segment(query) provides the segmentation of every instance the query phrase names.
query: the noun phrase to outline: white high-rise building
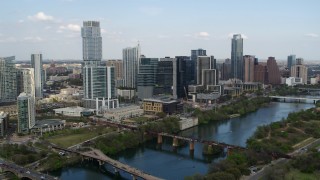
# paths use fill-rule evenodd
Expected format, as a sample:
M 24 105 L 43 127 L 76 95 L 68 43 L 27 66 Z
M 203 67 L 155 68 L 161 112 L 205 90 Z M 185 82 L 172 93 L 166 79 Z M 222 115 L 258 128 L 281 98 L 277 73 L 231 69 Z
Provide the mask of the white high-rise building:
M 0 103 L 3 102 L 12 102 L 16 101 L 17 94 L 17 74 L 15 66 L 13 62 L 13 60 L 16 58 L 13 56 L 9 57 L 3 57 L 5 58 L 0 57 Z
M 18 97 L 17 99 L 17 103 L 18 121 L 18 133 L 28 133 L 31 128 L 35 125 L 35 102 L 34 97 L 33 97 L 30 95 L 25 93 L 21 93 Z
M 32 68 L 22 68 L 20 70 L 22 74 L 22 87 L 21 91 L 32 96 L 34 99 L 35 97 L 35 80 L 34 69 Z
M 137 82 L 138 70 L 140 55 L 140 47 L 138 43 L 138 46 L 130 48 L 127 48 L 123 49 L 123 63 L 124 81 L 124 86 L 130 88 L 136 88 L 137 86 Z
M 114 86 L 115 81 L 114 72 L 114 68 L 110 68 L 113 70 L 113 77 L 109 76 L 109 68 L 101 65 L 102 53 L 102 40 L 100 27 L 100 23 L 97 21 L 84 21 L 81 33 L 82 33 L 83 47 L 83 58 L 84 62 L 83 69 L 83 77 L 84 99 L 84 107 L 94 109 L 99 110 L 101 106 L 108 106 L 109 108 L 109 101 L 116 101 L 114 91 L 115 93 Z M 107 86 L 113 83 L 113 88 Z M 112 106 L 113 108 L 117 106 Z M 108 104 L 106 105 L 106 101 Z M 119 103 L 112 103 L 115 104 Z
M 44 78 L 43 73 L 44 75 L 42 59 L 42 54 L 32 54 L 31 57 L 31 67 L 34 68 L 34 72 L 35 90 L 35 97 L 38 98 L 42 98 L 43 96 L 43 90 Z

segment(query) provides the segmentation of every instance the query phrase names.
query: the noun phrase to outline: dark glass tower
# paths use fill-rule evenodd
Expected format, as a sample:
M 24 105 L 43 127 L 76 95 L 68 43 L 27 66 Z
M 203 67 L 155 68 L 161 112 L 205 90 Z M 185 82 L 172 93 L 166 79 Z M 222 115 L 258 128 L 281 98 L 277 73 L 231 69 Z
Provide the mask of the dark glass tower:
M 244 73 L 242 72 L 244 71 L 243 64 L 244 66 L 243 59 L 243 40 L 241 36 L 241 34 L 234 34 L 232 40 L 231 59 L 231 78 L 236 78 L 242 80 L 243 80 Z

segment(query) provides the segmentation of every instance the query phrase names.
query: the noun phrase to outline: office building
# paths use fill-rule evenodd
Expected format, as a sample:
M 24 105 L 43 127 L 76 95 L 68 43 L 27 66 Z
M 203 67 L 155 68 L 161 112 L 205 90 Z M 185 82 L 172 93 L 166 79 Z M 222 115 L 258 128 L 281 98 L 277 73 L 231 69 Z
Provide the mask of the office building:
M 106 62 L 106 66 L 110 66 L 114 67 L 115 76 L 115 80 L 119 80 L 123 79 L 123 61 L 121 60 L 109 60 Z
M 291 68 L 291 77 L 300 78 L 302 79 L 302 84 L 307 84 L 307 82 L 308 68 L 304 65 L 293 65 Z
M 199 48 L 200 49 L 192 50 L 191 51 L 191 60 L 192 64 L 190 70 L 190 72 L 188 69 L 188 74 L 191 74 L 189 75 L 190 77 L 190 84 L 194 84 L 197 83 L 197 74 L 198 76 L 197 69 L 197 62 L 198 56 L 207 56 L 206 51 L 206 50 Z M 189 67 L 188 68 L 189 70 Z
M 243 82 L 254 82 L 254 71 L 255 57 L 250 55 L 245 55 L 244 58 L 244 77 Z
M 17 71 L 13 62 L 14 59 L 15 61 L 15 57 L 13 56 L 9 57 L 0 57 L 0 103 L 10 102 L 14 102 L 16 101 L 17 93 Z
M 139 67 L 139 71 L 137 80 L 137 84 L 138 98 L 141 99 L 150 98 L 154 95 L 153 94 L 154 87 L 156 83 L 156 79 L 158 64 L 158 58 L 141 58 L 140 60 Z
M 231 78 L 235 78 L 238 79 L 243 80 L 244 73 L 243 72 L 244 68 L 243 67 L 243 39 L 241 36 L 241 34 L 235 34 L 232 39 L 231 58 Z
M 291 69 L 291 67 L 296 64 L 296 55 L 289 55 L 287 58 L 287 66 L 290 71 Z
M 261 63 L 254 65 L 254 82 L 259 82 L 263 84 L 268 84 L 268 68 L 266 63 Z
M 186 98 L 188 93 L 187 92 L 188 84 L 186 80 L 187 78 L 186 72 L 187 74 L 186 67 L 186 61 L 185 56 L 176 56 L 173 60 L 173 85 L 172 89 L 173 91 L 173 98 L 175 99 L 182 98 Z
M 304 59 L 302 58 L 297 58 L 296 60 L 296 64 L 294 65 L 303 65 L 304 63 Z
M 32 54 L 31 57 L 31 66 L 34 70 L 34 74 L 35 90 L 35 97 L 37 98 L 41 98 L 43 97 L 43 93 L 44 75 L 42 59 L 42 54 Z
M 231 73 L 231 60 L 229 59 L 225 59 L 225 61 L 226 62 L 222 63 L 220 70 L 221 74 L 221 78 L 219 79 L 223 80 L 227 80 L 230 79 L 231 75 L 230 77 Z
M 34 99 L 32 96 L 25 93 L 21 93 L 18 97 L 17 99 L 17 103 L 18 121 L 18 133 L 22 133 L 24 134 L 29 133 L 29 131 L 35 124 L 35 104 Z
M 154 88 L 154 94 L 156 95 L 161 94 L 172 95 L 173 79 L 173 62 L 174 58 L 166 57 L 164 58 L 160 58 L 160 60 L 158 63 L 157 73 L 156 78 L 156 84 Z
M 124 86 L 130 88 L 136 88 L 137 86 L 137 80 L 138 70 L 140 55 L 140 48 L 139 43 L 136 47 L 128 48 L 123 49 L 123 64 L 124 82 Z
M 199 56 L 197 60 L 197 84 L 202 85 L 203 85 L 202 82 L 203 84 L 202 78 L 203 70 L 213 69 L 217 69 L 216 63 L 216 59 L 214 59 L 214 56 Z M 216 79 L 216 82 L 218 82 L 218 74 L 215 75 Z
M 269 57 L 267 61 L 268 75 L 268 80 L 269 84 L 276 85 L 280 84 L 281 82 L 281 78 L 279 68 L 276 61 L 274 57 Z

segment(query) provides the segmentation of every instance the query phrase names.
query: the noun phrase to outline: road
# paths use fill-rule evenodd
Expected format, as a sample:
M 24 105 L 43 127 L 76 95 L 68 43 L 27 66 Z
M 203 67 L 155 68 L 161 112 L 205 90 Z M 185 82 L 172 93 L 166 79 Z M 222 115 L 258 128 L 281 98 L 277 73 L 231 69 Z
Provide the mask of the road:
M 52 180 L 59 179 L 45 174 L 42 174 L 36 171 L 34 171 L 30 169 L 25 168 L 21 166 L 1 160 L 0 161 L 0 169 L 1 167 L 4 171 L 8 171 L 12 172 L 17 175 L 19 174 L 19 177 L 27 177 L 34 180 L 40 180 L 45 179 Z
M 252 180 L 256 180 L 260 179 L 265 176 L 268 171 L 268 169 L 271 169 L 271 166 L 278 165 L 278 164 L 282 164 L 286 163 L 290 161 L 290 159 L 287 159 L 281 158 L 271 162 L 271 164 L 269 164 L 263 167 L 262 169 L 255 173 L 243 179 Z M 313 145 L 316 144 L 320 143 L 320 138 L 312 142 L 288 154 L 289 155 L 293 156 L 297 156 L 306 152 L 307 152 L 306 148 L 307 149 Z

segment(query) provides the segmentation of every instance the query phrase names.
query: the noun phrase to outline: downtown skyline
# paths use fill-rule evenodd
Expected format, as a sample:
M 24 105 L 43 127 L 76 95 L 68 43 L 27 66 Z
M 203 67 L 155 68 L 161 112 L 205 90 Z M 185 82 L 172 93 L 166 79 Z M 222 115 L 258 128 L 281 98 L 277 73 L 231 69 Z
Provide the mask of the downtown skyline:
M 119 2 L 93 0 L 95 1 L 73 0 L 56 0 L 48 2 L 37 0 L 21 0 L 18 4 L 11 1 L 4 1 L 0 3 L 4 10 L 0 12 L 0 53 L 2 57 L 14 55 L 17 60 L 29 60 L 32 53 L 42 53 L 45 59 L 82 59 L 81 25 L 84 20 L 100 20 L 103 43 L 103 59 L 122 59 L 122 48 L 136 46 L 140 41 L 141 53 L 149 57 L 158 57 L 186 55 L 190 55 L 190 49 L 206 48 L 208 55 L 213 55 L 218 59 L 231 58 L 231 39 L 233 34 L 241 33 L 244 39 L 243 46 L 243 55 L 254 55 L 260 59 L 267 59 L 270 55 L 279 60 L 285 60 L 289 54 L 294 54 L 308 61 L 320 60 L 318 50 L 320 46 L 319 28 L 320 15 L 317 11 L 320 2 L 313 0 L 307 3 L 298 1 L 252 1 L 248 0 L 239 2 L 233 1 L 224 2 L 204 0 L 200 2 L 188 0 L 184 1 L 166 1 L 154 0 L 150 1 L 144 0 L 130 1 L 126 0 Z

